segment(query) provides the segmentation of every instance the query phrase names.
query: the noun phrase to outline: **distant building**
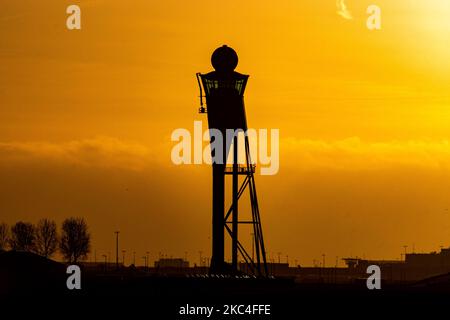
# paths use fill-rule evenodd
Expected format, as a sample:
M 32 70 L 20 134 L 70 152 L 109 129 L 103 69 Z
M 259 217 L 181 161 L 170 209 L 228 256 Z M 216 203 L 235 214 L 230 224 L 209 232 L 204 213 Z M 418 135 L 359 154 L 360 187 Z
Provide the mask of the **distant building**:
M 126 267 L 121 263 L 117 266 L 115 262 L 91 262 L 83 261 L 76 264 L 78 264 L 86 272 L 103 272 L 116 271 L 119 269 L 117 268 L 122 269 Z
M 344 258 L 347 267 L 324 267 L 320 266 L 310 267 L 290 267 L 288 263 L 267 263 L 268 273 L 276 277 L 295 278 L 295 281 L 301 283 L 352 283 L 366 280 L 368 276 L 367 271 L 368 266 L 372 265 L 376 265 L 380 267 L 382 280 L 387 283 L 411 282 L 418 281 L 432 277 L 445 274 L 450 274 L 450 248 L 443 248 L 440 252 L 420 253 L 407 253 L 404 260 L 373 260 L 357 258 Z M 105 272 L 112 273 L 118 270 L 133 272 L 137 271 L 151 274 L 177 276 L 201 276 L 208 275 L 210 270 L 208 266 L 199 266 L 195 265 L 191 268 L 188 261 L 180 258 L 162 258 L 154 262 L 154 267 L 126 267 L 119 263 L 119 270 L 115 263 L 95 262 L 80 262 L 85 271 L 102 273 Z M 239 265 L 239 270 L 244 273 L 251 274 L 250 266 L 242 261 Z
M 450 272 L 450 248 L 443 248 L 439 253 L 433 252 L 427 254 L 425 253 L 416 253 L 406 254 L 405 262 L 406 266 L 407 278 L 420 279 L 436 275 L 438 275 Z
M 287 263 L 271 263 L 267 262 L 267 267 L 269 274 L 274 275 L 291 275 L 295 272 L 293 272 L 294 268 L 289 268 L 289 264 Z M 239 265 L 239 270 L 245 273 L 251 274 L 251 266 L 244 262 L 240 262 Z M 260 268 L 263 268 L 262 264 Z
M 343 259 L 346 263 L 349 270 L 352 270 L 355 275 L 365 276 L 368 265 L 376 265 L 380 266 L 382 279 L 388 281 L 415 281 L 442 274 L 450 273 L 450 248 L 446 248 L 437 253 L 438 252 L 424 253 L 407 253 L 404 261 L 374 260 L 370 260 L 355 258 L 347 258 Z
M 406 263 L 412 266 L 421 267 L 429 267 L 438 269 L 440 268 L 446 270 L 450 267 L 450 248 L 442 248 L 439 254 L 435 252 L 427 253 L 414 253 L 406 254 Z
M 160 259 L 154 263 L 155 268 L 189 268 L 189 262 L 184 260 L 185 259 L 177 258 L 162 258 Z

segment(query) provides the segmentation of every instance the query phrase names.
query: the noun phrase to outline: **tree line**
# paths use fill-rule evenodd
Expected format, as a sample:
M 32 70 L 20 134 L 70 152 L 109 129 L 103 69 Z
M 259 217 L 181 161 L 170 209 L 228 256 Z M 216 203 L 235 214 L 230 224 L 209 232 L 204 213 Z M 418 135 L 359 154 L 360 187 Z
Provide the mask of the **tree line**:
M 85 259 L 90 251 L 90 236 L 87 224 L 83 218 L 78 218 L 72 217 L 64 220 L 61 227 L 61 231 L 58 232 L 56 223 L 52 220 L 48 219 L 40 219 L 36 225 L 31 223 L 20 221 L 10 227 L 5 223 L 0 223 L 0 252 L 8 249 L 18 251 L 32 252 L 47 258 L 51 258 L 58 250 L 66 261 L 70 263 L 76 263 L 77 261 Z

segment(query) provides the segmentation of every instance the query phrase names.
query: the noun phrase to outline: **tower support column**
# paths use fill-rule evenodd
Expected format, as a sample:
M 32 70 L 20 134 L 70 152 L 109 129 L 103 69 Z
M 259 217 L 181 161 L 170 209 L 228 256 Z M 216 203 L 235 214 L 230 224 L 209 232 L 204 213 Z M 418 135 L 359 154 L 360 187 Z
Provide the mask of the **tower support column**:
M 232 186 L 232 269 L 237 272 L 238 269 L 238 191 L 238 145 L 238 138 L 235 134 L 233 144 L 233 163 Z
M 225 264 L 224 247 L 224 222 L 225 224 L 224 218 L 225 192 L 224 188 L 225 180 L 224 172 L 225 166 L 224 164 L 213 164 L 213 193 L 212 191 L 213 198 L 212 204 L 213 208 L 212 225 L 212 248 L 211 269 L 215 272 L 222 272 Z

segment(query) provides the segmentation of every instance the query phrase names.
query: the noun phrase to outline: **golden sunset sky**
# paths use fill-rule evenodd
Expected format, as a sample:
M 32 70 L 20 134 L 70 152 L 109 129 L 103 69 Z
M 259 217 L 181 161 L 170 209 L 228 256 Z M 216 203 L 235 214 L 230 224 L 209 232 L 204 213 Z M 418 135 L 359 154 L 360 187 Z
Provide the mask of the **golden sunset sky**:
M 84 216 L 89 224 L 97 256 L 114 251 L 114 230 L 121 230 L 121 247 L 129 252 L 136 251 L 138 259 L 148 250 L 153 261 L 160 251 L 169 256 L 185 256 L 198 263 L 198 250 L 210 255 L 211 189 L 211 170 L 206 166 L 172 164 L 170 134 L 177 128 L 193 129 L 193 120 L 203 120 L 206 129 L 206 117 L 198 114 L 198 90 L 194 73 L 211 71 L 210 55 L 216 47 L 226 43 L 238 52 L 240 61 L 237 71 L 251 75 L 245 96 L 249 127 L 280 130 L 280 170 L 277 175 L 256 177 L 267 250 L 271 259 L 279 252 L 302 265 L 310 265 L 324 253 L 329 265 L 334 265 L 336 256 L 398 259 L 405 245 L 420 251 L 431 251 L 450 244 L 450 2 L 446 0 L 346 0 L 353 19 L 346 19 L 338 14 L 334 0 L 299 1 L 272 1 L 88 0 L 82 1 L 16 0 L 1 2 L 0 15 L 0 220 L 12 224 L 19 219 L 34 222 L 43 217 L 55 219 L 59 224 L 67 216 Z M 80 5 L 82 12 L 82 30 L 69 31 L 66 27 L 66 7 L 71 4 Z M 366 28 L 367 6 L 378 4 L 382 11 L 382 30 L 372 32 Z

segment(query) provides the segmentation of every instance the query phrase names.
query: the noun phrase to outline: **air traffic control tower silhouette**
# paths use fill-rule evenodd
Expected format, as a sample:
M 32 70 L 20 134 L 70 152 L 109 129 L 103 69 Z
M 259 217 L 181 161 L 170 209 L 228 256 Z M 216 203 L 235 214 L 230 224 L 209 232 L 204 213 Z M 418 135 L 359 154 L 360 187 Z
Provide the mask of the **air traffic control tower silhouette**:
M 210 272 L 214 274 L 220 273 L 235 274 L 239 273 L 238 255 L 246 264 L 245 271 L 254 275 L 264 277 L 268 275 L 264 242 L 254 177 L 255 167 L 250 158 L 249 140 L 247 135 L 243 138 L 245 145 L 245 160 L 241 166 L 238 162 L 238 143 L 240 139 L 235 135 L 231 136 L 232 143 L 226 143 L 227 129 L 247 131 L 247 123 L 243 97 L 247 82 L 248 76 L 234 71 L 238 63 L 238 56 L 232 48 L 225 45 L 215 50 L 212 56 L 211 61 L 215 71 L 205 74 L 197 73 L 197 78 L 200 89 L 200 113 L 206 113 L 211 136 L 211 144 L 213 140 L 212 129 L 218 130 L 222 134 L 223 140 L 222 150 L 215 150 L 211 148 L 213 176 L 212 223 L 212 254 Z M 252 233 L 252 255 L 248 253 L 238 236 L 239 224 L 251 224 L 253 228 Z M 239 219 L 239 200 L 247 189 L 249 194 L 252 219 L 245 221 Z M 232 176 L 231 204 L 229 209 L 225 212 L 225 176 Z M 225 229 L 231 237 L 231 266 L 225 262 Z M 233 150 L 231 165 L 226 162 L 232 146 Z M 203 97 L 206 97 L 206 108 L 203 102 Z

